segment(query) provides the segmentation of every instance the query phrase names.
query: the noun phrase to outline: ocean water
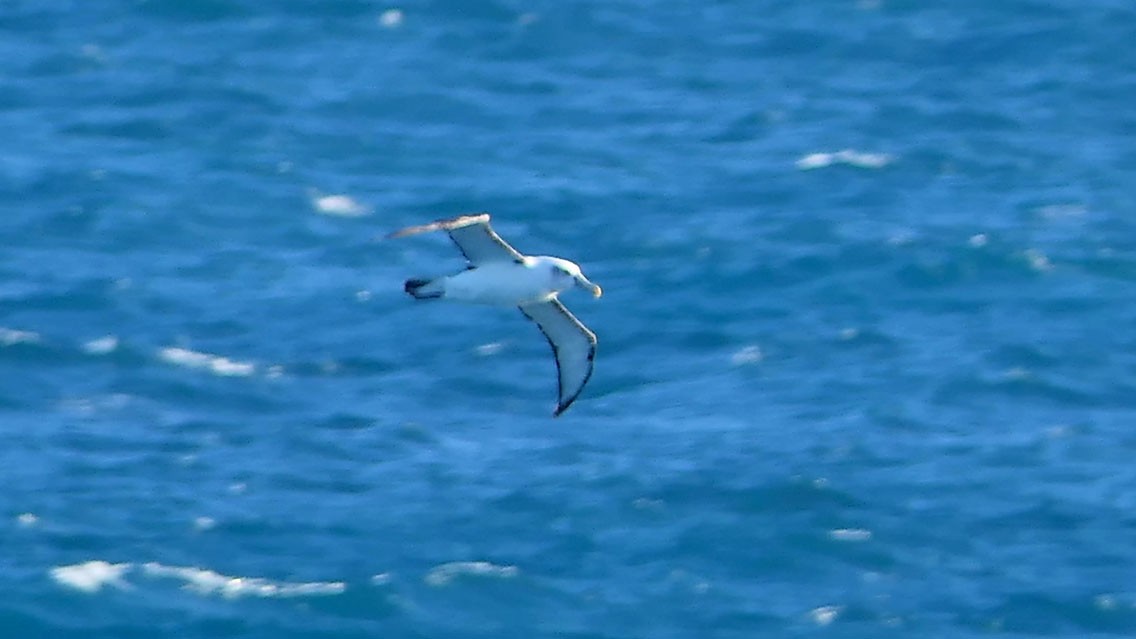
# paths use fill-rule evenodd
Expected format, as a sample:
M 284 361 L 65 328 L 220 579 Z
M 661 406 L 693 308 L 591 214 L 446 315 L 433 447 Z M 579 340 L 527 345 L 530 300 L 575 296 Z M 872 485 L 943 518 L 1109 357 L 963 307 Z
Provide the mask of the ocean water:
M 632 2 L 194 0 L 4 1 L 0 18 L 0 637 L 45 637 L 1053 637 L 1136 636 L 1136 6 L 1128 0 Z M 480 209 L 520 251 L 574 258 L 606 295 L 566 295 L 566 304 L 600 336 L 595 374 L 578 403 L 556 420 L 554 365 L 541 335 L 515 311 L 414 302 L 400 290 L 404 278 L 461 270 L 462 259 L 442 234 L 381 241 L 389 230 Z

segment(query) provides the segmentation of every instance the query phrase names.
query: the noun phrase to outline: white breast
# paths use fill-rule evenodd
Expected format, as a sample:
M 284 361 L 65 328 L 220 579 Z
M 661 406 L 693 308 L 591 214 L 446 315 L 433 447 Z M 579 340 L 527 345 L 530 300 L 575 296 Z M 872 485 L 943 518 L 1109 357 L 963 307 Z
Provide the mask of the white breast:
M 488 264 L 445 278 L 445 298 L 454 300 L 485 304 L 513 306 L 547 300 L 556 293 L 552 289 L 549 275 L 546 269 L 538 269 L 528 265 L 505 262 Z

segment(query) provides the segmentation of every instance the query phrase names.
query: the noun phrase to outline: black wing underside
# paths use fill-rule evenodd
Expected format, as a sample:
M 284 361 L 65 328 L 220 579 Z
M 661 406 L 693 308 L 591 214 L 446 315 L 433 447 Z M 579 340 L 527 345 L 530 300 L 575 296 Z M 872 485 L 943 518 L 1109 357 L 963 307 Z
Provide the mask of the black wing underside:
M 521 306 L 520 310 L 529 319 L 536 323 L 550 344 L 554 353 L 558 375 L 558 405 L 553 416 L 559 416 L 576 400 L 591 377 L 597 342 L 596 336 L 563 306 L 559 300 L 554 299 L 550 301 Z
M 489 262 L 523 262 L 523 256 L 500 237 L 490 226 L 490 216 L 487 212 L 461 216 L 417 226 L 408 227 L 390 234 L 388 238 L 398 238 L 421 233 L 442 230 L 446 231 L 470 264 L 475 267 Z

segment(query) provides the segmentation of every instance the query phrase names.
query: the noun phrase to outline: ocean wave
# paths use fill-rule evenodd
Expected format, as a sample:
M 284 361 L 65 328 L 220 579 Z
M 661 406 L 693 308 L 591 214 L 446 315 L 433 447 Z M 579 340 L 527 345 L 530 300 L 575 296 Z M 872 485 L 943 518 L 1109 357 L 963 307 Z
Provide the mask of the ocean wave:
M 166 347 L 159 350 L 159 358 L 165 362 L 189 368 L 205 370 L 219 376 L 235 377 L 245 377 L 253 375 L 256 371 L 256 366 L 251 363 L 233 360 L 225 357 L 178 347 Z
M 510 565 L 498 565 L 483 561 L 462 561 L 442 564 L 431 569 L 424 578 L 427 584 L 434 586 L 443 586 L 447 585 L 456 579 L 465 576 L 499 578 L 513 578 L 519 574 L 518 567 Z
M 322 194 L 313 190 L 309 195 L 312 207 L 317 212 L 325 215 L 343 217 L 359 217 L 366 216 L 371 212 L 369 208 L 348 195 L 338 194 Z
M 0 327 L 0 346 L 13 346 L 19 344 L 35 344 L 41 342 L 41 336 L 37 333 L 30 331 L 13 329 L 5 327 Z
M 81 347 L 85 353 L 93 355 L 105 355 L 113 352 L 119 347 L 119 339 L 113 335 L 109 335 L 100 338 L 89 340 L 83 343 Z
M 257 577 L 228 576 L 208 569 L 193 567 L 169 566 L 155 562 L 148 562 L 140 566 L 134 563 L 112 563 L 102 560 L 93 560 L 78 564 L 55 567 L 50 570 L 50 577 L 61 586 L 87 593 L 97 593 L 107 586 L 122 590 L 136 589 L 144 579 L 158 580 L 169 579 L 179 581 L 186 590 L 202 596 L 219 596 L 230 599 L 245 598 L 284 598 L 337 595 L 346 591 L 346 583 L 337 581 L 294 582 L 278 581 Z M 133 582 L 127 580 L 128 575 L 136 578 Z
M 346 591 L 346 584 L 340 581 L 294 582 L 276 581 L 264 578 L 228 576 L 208 569 L 189 567 L 167 566 L 153 561 L 142 566 L 143 574 L 150 577 L 175 579 L 181 581 L 187 589 L 201 595 L 218 595 L 228 598 L 256 597 L 260 598 L 318 596 L 338 595 Z
M 52 568 L 49 574 L 54 581 L 66 587 L 88 593 L 97 593 L 106 585 L 120 589 L 127 589 L 131 587 L 124 579 L 125 574 L 131 570 L 132 565 L 128 563 L 119 563 L 113 564 L 99 559 L 78 564 L 62 566 Z
M 824 152 L 812 153 L 802 157 L 795 162 L 796 169 L 809 170 L 828 167 L 835 165 L 845 165 L 860 168 L 876 169 L 884 167 L 891 163 L 893 159 L 890 155 L 881 153 L 873 153 L 861 152 L 850 149 L 846 149 L 835 152 Z

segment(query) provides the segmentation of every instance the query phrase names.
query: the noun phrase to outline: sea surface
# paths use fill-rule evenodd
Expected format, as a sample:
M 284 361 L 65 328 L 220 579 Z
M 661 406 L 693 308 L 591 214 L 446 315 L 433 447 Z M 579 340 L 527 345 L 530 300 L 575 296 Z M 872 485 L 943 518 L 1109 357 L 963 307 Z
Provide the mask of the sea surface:
M 0 633 L 2 638 L 381 638 L 1136 637 L 1136 5 L 1131 0 L 487 1 L 251 0 L 4 0 L 0 2 Z M 555 420 L 556 372 L 547 342 L 516 310 L 415 302 L 401 291 L 404 278 L 458 272 L 465 263 L 442 232 L 386 241 L 390 230 L 471 211 L 491 211 L 496 229 L 522 252 L 573 258 L 606 295 L 566 294 L 565 303 L 600 336 L 594 376 L 575 406 Z

